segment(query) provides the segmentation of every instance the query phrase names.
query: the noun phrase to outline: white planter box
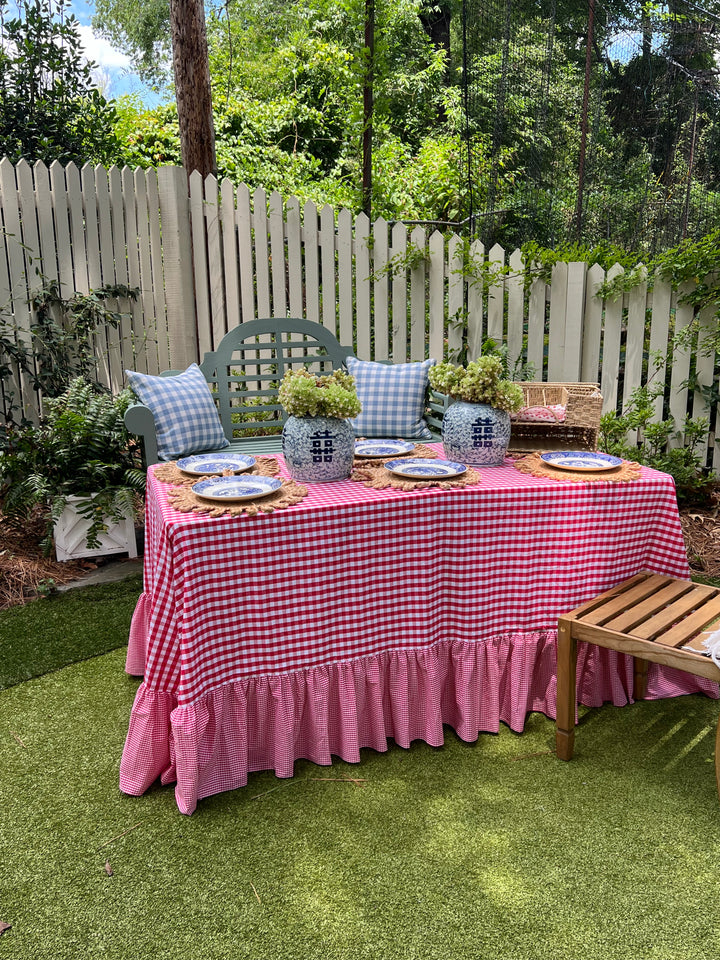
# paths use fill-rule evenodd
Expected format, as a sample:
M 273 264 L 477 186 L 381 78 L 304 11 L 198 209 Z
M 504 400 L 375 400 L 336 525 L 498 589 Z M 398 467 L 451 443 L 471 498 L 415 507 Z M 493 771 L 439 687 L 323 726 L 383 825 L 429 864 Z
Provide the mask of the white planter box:
M 90 521 L 77 513 L 75 505 L 81 498 L 69 497 L 67 506 L 54 526 L 54 537 L 57 561 L 63 561 L 86 557 L 102 556 L 126 552 L 131 559 L 137 557 L 137 550 L 133 512 L 119 522 L 112 521 L 108 523 L 108 531 L 99 535 L 99 548 L 88 548 L 86 541 Z

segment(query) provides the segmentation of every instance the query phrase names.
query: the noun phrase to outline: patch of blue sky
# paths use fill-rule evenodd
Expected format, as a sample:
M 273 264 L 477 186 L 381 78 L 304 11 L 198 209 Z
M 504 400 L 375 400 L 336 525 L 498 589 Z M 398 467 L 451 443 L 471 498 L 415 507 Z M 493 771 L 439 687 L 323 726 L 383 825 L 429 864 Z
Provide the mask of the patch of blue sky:
M 146 85 L 133 70 L 131 62 L 127 55 L 113 47 L 108 40 L 100 36 L 93 30 L 91 21 L 95 11 L 92 0 L 73 0 L 69 7 L 79 23 L 79 33 L 84 53 L 88 60 L 96 64 L 95 71 L 97 85 L 109 100 L 125 94 L 133 94 L 148 108 L 158 105 L 166 99 Z

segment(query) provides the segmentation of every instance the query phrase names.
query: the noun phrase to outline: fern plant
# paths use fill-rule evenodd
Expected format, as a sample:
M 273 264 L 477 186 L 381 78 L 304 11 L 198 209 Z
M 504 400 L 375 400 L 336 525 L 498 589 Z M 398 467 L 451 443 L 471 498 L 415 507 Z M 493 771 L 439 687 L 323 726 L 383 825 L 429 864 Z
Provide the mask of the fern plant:
M 90 522 L 86 545 L 91 548 L 99 546 L 99 536 L 106 531 L 108 522 L 122 519 L 132 506 L 135 494 L 143 492 L 145 480 L 139 451 L 125 430 L 123 419 L 125 411 L 134 398 L 128 390 L 116 397 L 81 378 L 75 378 L 60 396 L 45 401 L 45 415 L 40 425 L 9 425 L 0 439 L 0 507 L 5 516 L 21 524 L 38 508 L 45 512 L 48 530 L 42 544 L 46 553 L 50 552 L 54 525 L 72 496 L 81 498 L 76 504 L 77 511 Z

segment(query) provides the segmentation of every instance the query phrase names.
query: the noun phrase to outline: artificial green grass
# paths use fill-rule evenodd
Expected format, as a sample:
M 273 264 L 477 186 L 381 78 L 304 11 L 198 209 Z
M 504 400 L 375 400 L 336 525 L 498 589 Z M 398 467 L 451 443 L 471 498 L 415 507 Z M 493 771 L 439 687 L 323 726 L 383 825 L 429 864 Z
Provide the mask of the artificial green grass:
M 0 612 L 0 690 L 98 654 L 109 651 L 127 643 L 131 615 L 142 589 L 142 573 L 136 573 L 119 582 L 77 588 Z
M 483 735 L 468 745 L 447 730 L 445 747 L 392 748 L 384 755 L 365 750 L 360 765 L 337 762 L 329 768 L 298 762 L 293 780 L 277 780 L 272 773 L 253 774 L 246 788 L 204 799 L 190 819 L 177 812 L 172 787 L 156 787 L 141 798 L 127 798 L 118 791 L 118 768 L 136 682 L 123 674 L 124 650 L 116 650 L 0 693 L 0 920 L 13 925 L 0 939 L 1 960 L 104 958 L 303 960 L 600 960 L 716 960 L 720 953 L 720 813 L 712 759 L 718 703 L 700 695 L 586 711 L 578 728 L 575 760 L 566 764 L 554 758 L 554 723 L 539 715 L 529 717 L 524 734 Z

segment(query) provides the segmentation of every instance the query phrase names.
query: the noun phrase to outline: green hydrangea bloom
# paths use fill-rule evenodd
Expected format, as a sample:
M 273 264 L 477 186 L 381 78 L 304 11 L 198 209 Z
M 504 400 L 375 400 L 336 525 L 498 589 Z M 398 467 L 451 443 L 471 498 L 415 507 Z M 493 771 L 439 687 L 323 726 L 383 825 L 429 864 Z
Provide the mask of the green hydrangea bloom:
M 338 370 L 328 375 L 317 376 L 305 368 L 295 370 L 288 370 L 281 381 L 279 389 L 279 400 L 286 412 L 292 416 L 302 417 L 325 416 L 343 419 L 357 416 L 361 410 L 361 405 L 356 393 L 354 377 L 344 371 Z
M 523 402 L 522 388 L 516 383 L 503 379 L 503 365 L 500 357 L 493 355 L 483 355 L 465 367 L 444 363 L 437 364 L 429 370 L 429 379 L 433 388 L 455 399 L 467 402 L 482 403 L 507 412 L 514 412 L 522 408 Z

